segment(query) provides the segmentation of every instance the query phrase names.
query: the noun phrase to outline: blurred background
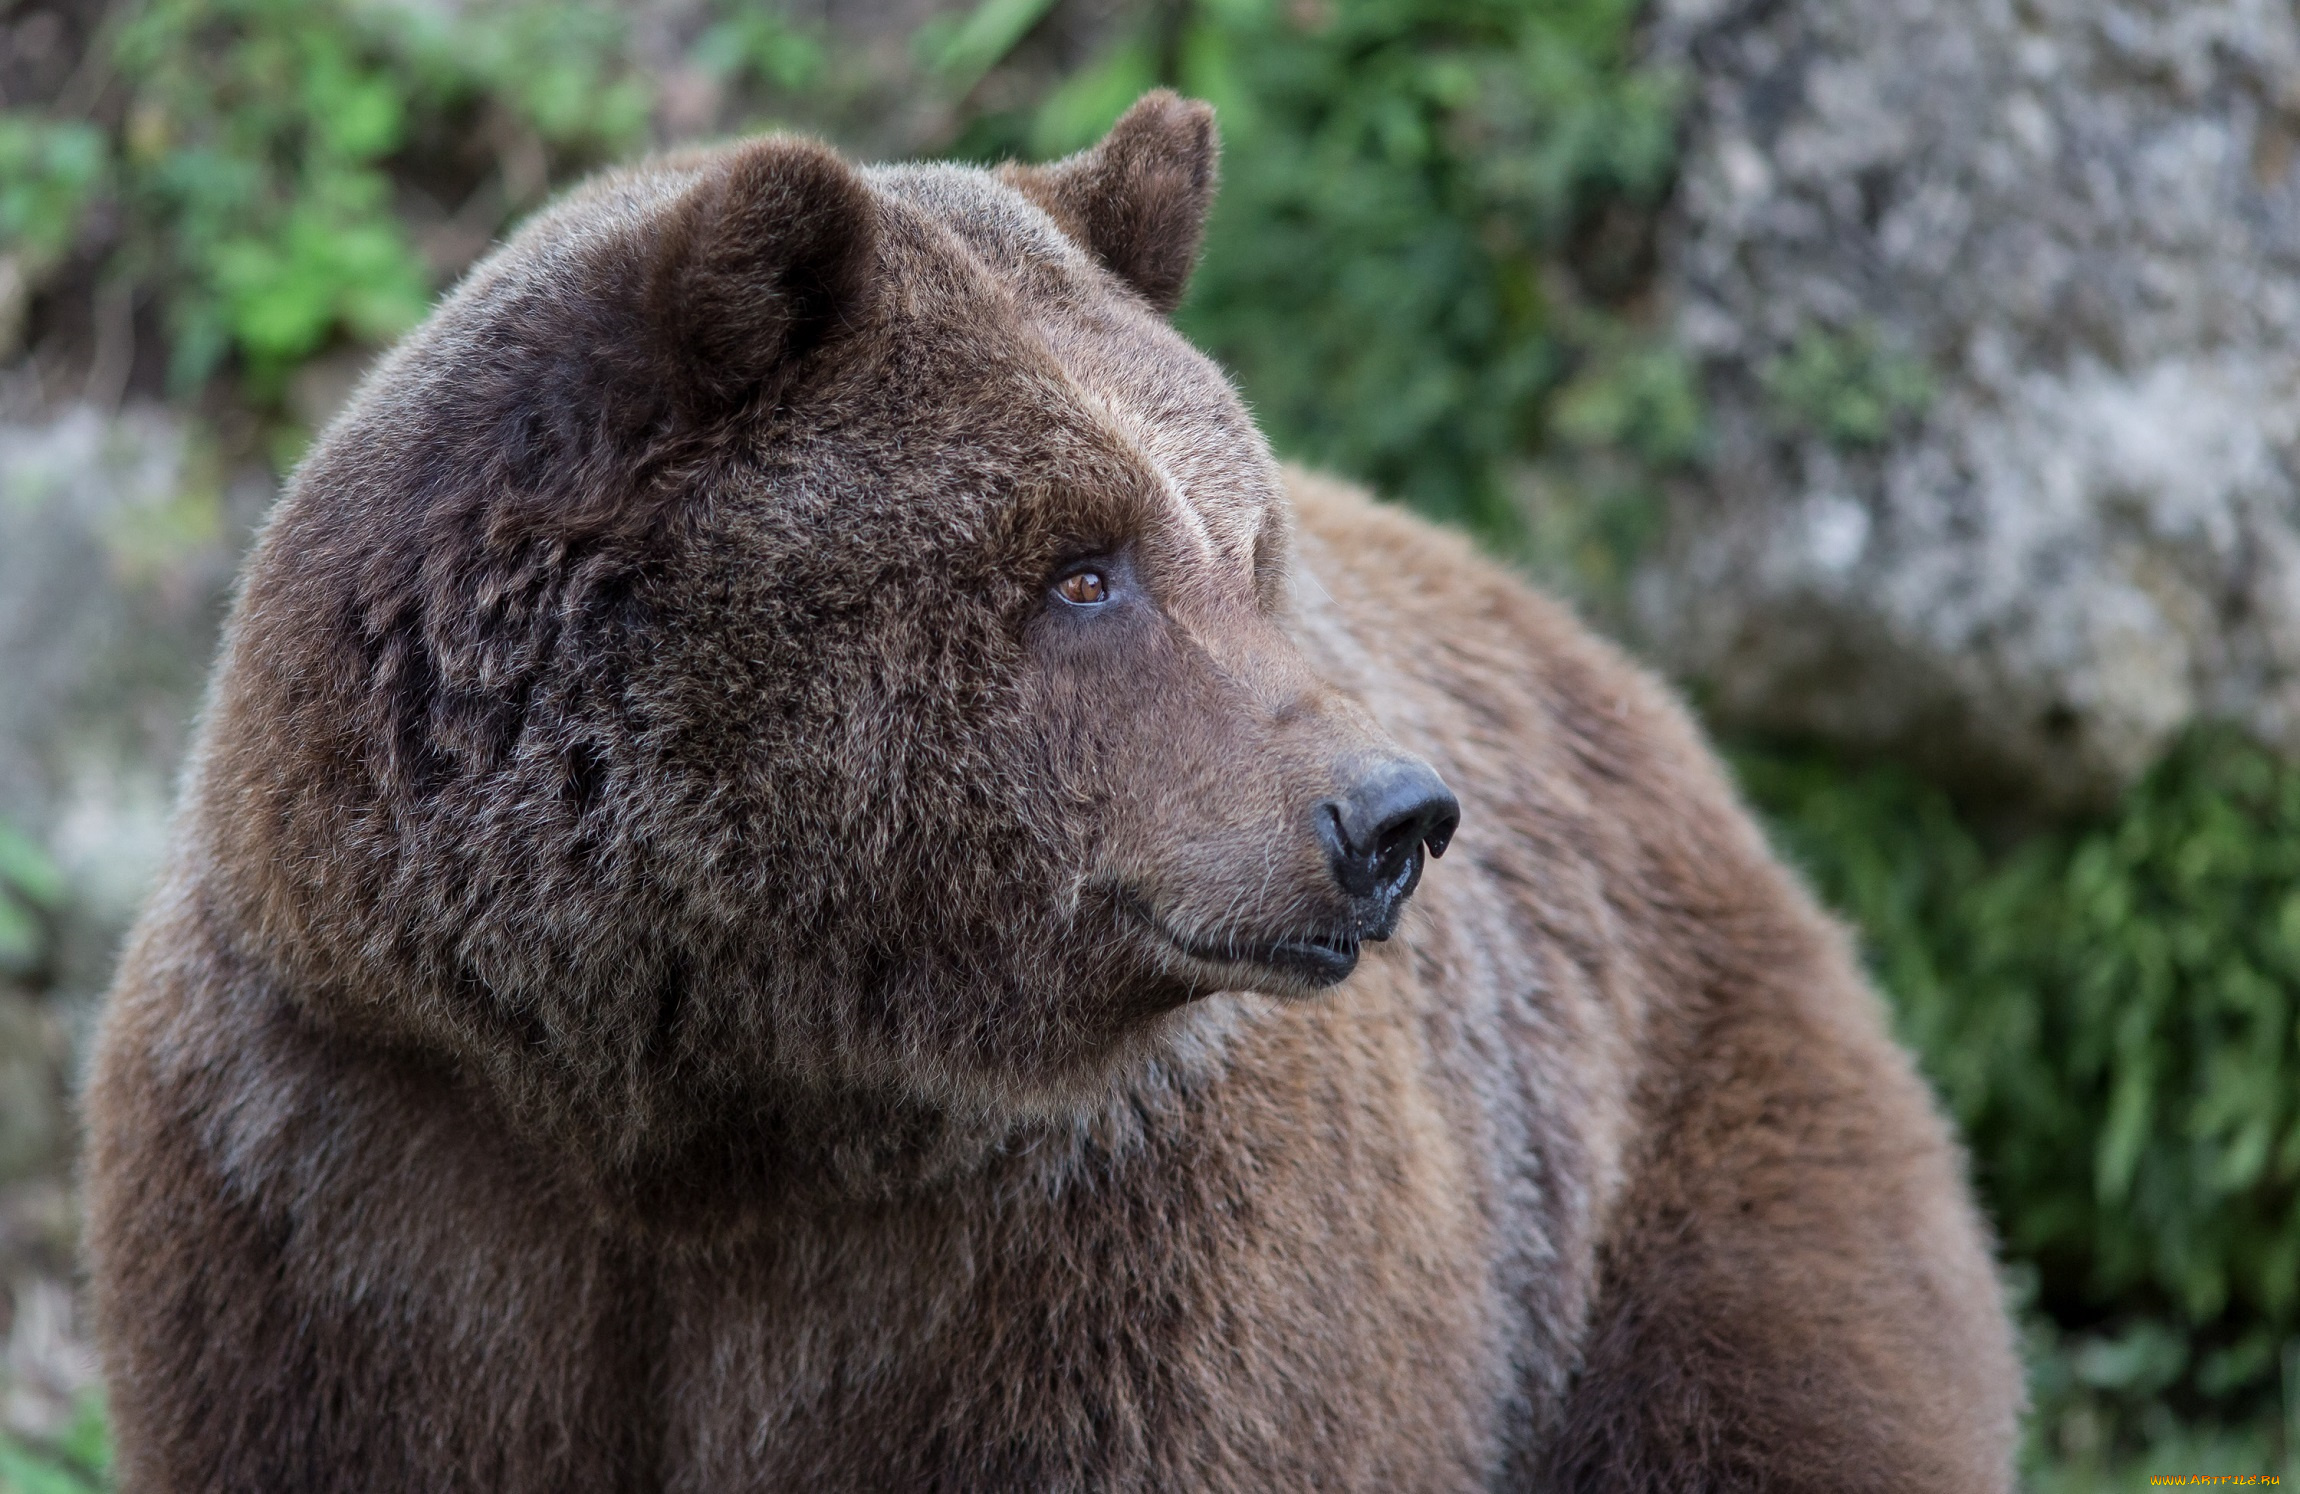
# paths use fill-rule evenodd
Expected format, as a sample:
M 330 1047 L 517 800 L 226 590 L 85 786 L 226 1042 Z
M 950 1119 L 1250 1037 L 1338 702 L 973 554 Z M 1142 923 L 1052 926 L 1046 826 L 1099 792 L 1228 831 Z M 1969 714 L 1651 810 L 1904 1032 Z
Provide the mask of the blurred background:
M 237 560 L 281 480 L 370 360 L 504 231 L 584 171 L 668 143 L 778 126 L 812 131 L 863 157 L 1049 158 L 1089 143 L 1144 88 L 1167 82 L 1218 107 L 1226 183 L 1182 328 L 1231 369 L 1279 448 L 1473 532 L 1688 689 L 1782 848 L 1852 924 L 1906 1039 L 1964 1131 L 2021 1311 L 2033 1378 L 2025 1477 L 2035 1490 L 2134 1489 L 2152 1474 L 2300 1474 L 2300 17 L 2276 0 L 656 0 L 616 7 L 571 0 L 16 0 L 0 9 L 0 1492 L 102 1488 L 102 1405 L 73 1292 L 72 1090 L 95 999 L 162 848 L 170 794 Z

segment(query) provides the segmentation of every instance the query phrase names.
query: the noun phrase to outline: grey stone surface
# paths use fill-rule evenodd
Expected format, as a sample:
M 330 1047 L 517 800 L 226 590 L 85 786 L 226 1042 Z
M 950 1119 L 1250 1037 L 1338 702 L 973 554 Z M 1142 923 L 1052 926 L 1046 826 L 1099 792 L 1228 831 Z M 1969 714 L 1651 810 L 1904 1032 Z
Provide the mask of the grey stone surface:
M 1661 0 L 1652 26 L 1653 55 L 1684 70 L 1691 93 L 1688 154 L 1663 270 L 1681 340 L 1700 363 L 1715 419 L 1705 470 L 1673 497 L 1669 540 L 1635 583 L 1634 606 L 1645 638 L 1730 721 L 1910 753 L 2067 804 L 2097 799 L 2132 779 L 2192 720 L 2224 718 L 2300 754 L 2300 17 L 2286 0 Z M 1882 421 L 1831 417 L 1829 401 L 1876 392 L 1896 389 Z
M 152 407 L 112 414 L 76 404 L 0 421 L 0 816 L 44 846 L 65 881 L 52 958 L 43 976 L 60 1002 L 76 1006 L 106 983 L 118 939 L 137 910 L 161 856 L 172 789 L 217 636 L 231 575 L 269 491 L 261 480 L 226 481 L 182 418 Z
M 82 1400 L 99 1389 L 98 1367 L 83 1306 L 74 1292 L 70 1270 L 34 1269 L 10 1258 L 0 1286 L 7 1293 L 0 1305 L 0 1432 L 44 1440 L 56 1439 L 70 1424 Z M 51 1189 L 41 1201 L 49 1214 L 67 1222 L 73 1209 L 60 1189 Z M 0 1196 L 0 1207 L 19 1202 Z

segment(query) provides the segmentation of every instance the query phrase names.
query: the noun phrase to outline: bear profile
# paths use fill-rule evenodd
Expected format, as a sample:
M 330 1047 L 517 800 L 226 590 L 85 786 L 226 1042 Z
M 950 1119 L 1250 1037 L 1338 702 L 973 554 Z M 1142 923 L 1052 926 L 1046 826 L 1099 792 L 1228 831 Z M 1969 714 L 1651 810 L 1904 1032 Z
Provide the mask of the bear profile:
M 123 1490 L 2004 1490 L 2020 1392 L 2005 1311 L 1956 1147 L 1835 928 L 1775 860 L 1681 709 L 1644 673 L 1456 537 L 1274 459 L 1224 376 L 1171 329 L 1217 181 L 1212 112 L 1156 92 L 1090 151 L 1047 167 L 851 166 L 816 143 L 776 137 L 663 157 L 579 189 L 489 258 L 374 371 L 298 472 L 246 565 L 168 864 L 107 1005 L 89 1097 L 89 1251 Z

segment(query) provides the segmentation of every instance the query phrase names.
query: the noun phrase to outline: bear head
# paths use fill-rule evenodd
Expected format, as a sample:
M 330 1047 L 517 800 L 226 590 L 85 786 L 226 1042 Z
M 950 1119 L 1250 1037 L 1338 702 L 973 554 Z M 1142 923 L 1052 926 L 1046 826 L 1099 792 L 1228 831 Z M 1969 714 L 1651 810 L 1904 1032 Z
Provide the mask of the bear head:
M 246 962 L 311 1017 L 441 1062 L 500 1100 L 511 1124 L 631 1166 L 842 1094 L 988 1115 L 1063 1104 L 1216 991 L 1308 994 L 1349 974 L 1362 941 L 1383 938 L 1456 814 L 1442 783 L 1311 670 L 1288 635 L 1289 527 L 1278 469 L 1225 376 L 1171 329 L 1215 184 L 1211 111 L 1162 92 L 1144 99 L 1091 151 L 1046 167 L 851 167 L 817 143 L 774 137 L 662 158 L 581 189 L 491 256 L 375 371 L 298 471 L 247 568 L 192 787 L 204 894 Z

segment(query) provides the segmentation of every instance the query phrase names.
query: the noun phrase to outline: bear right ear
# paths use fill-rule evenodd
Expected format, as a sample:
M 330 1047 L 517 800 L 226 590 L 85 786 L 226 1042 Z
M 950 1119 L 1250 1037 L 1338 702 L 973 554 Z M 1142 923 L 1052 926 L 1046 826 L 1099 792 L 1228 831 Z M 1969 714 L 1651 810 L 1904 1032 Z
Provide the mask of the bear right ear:
M 1115 123 L 1102 142 L 1069 158 L 1043 166 L 1006 166 L 1000 173 L 1117 276 L 1138 291 L 1160 313 L 1170 313 L 1180 303 L 1196 261 L 1217 183 L 1218 141 L 1211 107 L 1161 88 L 1143 96 Z
M 877 238 L 877 208 L 860 176 L 831 150 L 810 140 L 774 137 L 753 141 L 710 163 L 672 209 L 656 243 L 646 291 L 648 318 L 675 370 L 683 401 L 700 414 L 721 413 L 746 401 L 853 315 L 867 291 Z

